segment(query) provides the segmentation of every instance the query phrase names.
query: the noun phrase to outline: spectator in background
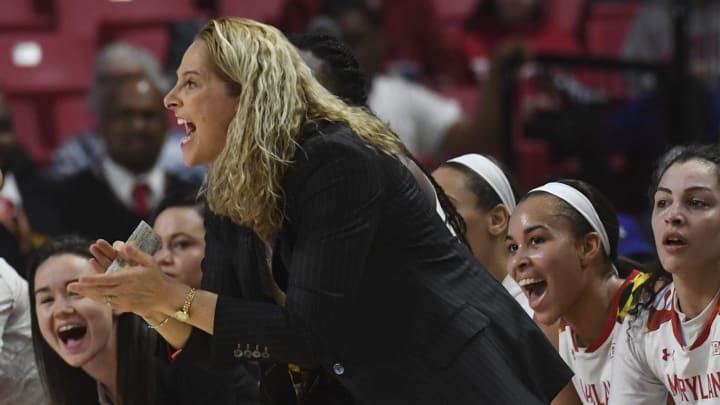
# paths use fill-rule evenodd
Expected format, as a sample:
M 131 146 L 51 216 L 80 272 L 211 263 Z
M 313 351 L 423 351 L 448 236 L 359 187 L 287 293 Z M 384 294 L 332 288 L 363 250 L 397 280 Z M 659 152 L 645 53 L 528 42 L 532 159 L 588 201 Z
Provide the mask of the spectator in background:
M 163 93 L 170 87 L 157 61 L 146 51 L 136 46 L 125 43 L 113 43 L 102 49 L 96 57 L 93 76 L 88 93 L 88 108 L 98 124 L 102 119 L 100 115 L 108 96 L 114 87 L 129 77 L 144 77 Z M 101 159 L 105 152 L 105 139 L 95 130 L 82 133 L 67 140 L 58 147 L 53 156 L 48 171 L 49 176 L 58 179 L 66 178 L 92 166 Z M 184 134 L 178 131 L 170 131 L 162 150 L 161 160 L 163 167 L 184 180 L 200 184 L 204 175 L 204 168 L 187 168 L 183 163 L 179 143 Z
M 691 0 L 685 1 L 654 0 L 644 2 L 631 26 L 621 52 L 623 58 L 635 60 L 670 64 L 676 56 L 676 46 L 685 47 L 687 60 L 681 77 L 669 77 L 675 81 L 656 84 L 654 76 L 647 74 L 628 75 L 628 87 L 635 97 L 626 109 L 628 117 L 621 124 L 628 125 L 648 124 L 643 119 L 644 115 L 637 115 L 640 108 L 651 109 L 650 114 L 663 115 L 662 99 L 656 100 L 668 92 L 675 92 L 669 108 L 674 109 L 683 117 L 683 134 L 674 141 L 678 143 L 697 142 L 714 142 L 720 132 L 720 58 L 720 3 L 713 0 Z M 685 15 L 685 43 L 674 44 L 674 31 L 675 17 Z M 651 127 L 642 129 L 658 139 L 662 134 Z M 657 84 L 664 84 L 666 88 L 658 89 Z M 653 159 L 661 153 L 652 153 Z
M 99 108 L 99 135 L 103 138 L 106 148 L 97 162 L 61 182 L 57 200 L 66 233 L 76 233 L 91 238 L 109 238 L 115 240 L 126 240 L 141 219 L 148 221 L 151 212 L 168 191 L 194 192 L 197 188 L 194 184 L 186 182 L 171 173 L 161 165 L 160 156 L 165 140 L 168 124 L 163 106 L 161 89 L 157 88 L 152 81 L 145 78 L 129 77 L 118 83 L 104 96 L 105 101 Z
M 50 201 L 52 194 L 52 185 L 38 174 L 35 166 L 15 137 L 11 112 L 4 95 L 0 91 L 0 168 L 4 173 L 4 187 L 0 180 L 0 254 L 10 265 L 24 274 L 25 262 L 29 253 L 43 242 L 46 236 L 61 233 L 61 223 Z
M 673 13 L 678 11 L 681 6 L 686 13 L 686 42 L 689 74 L 709 87 L 716 87 L 720 78 L 720 13 L 720 3 L 713 0 L 692 0 L 680 2 L 669 0 L 652 0 L 644 2 L 631 26 L 620 54 L 625 58 L 653 62 L 663 62 L 670 63 L 675 55 L 673 24 Z M 632 89 L 637 92 L 646 92 L 654 89 L 654 82 L 650 81 L 650 77 L 643 77 L 632 84 Z
M 579 56 L 582 51 L 581 45 L 573 34 L 557 26 L 547 14 L 549 0 L 478 0 L 474 10 L 464 25 L 464 49 L 466 58 L 475 75 L 483 97 L 478 107 L 479 113 L 485 116 L 481 137 L 505 139 L 514 133 L 517 138 L 532 138 L 541 145 L 523 149 L 528 153 L 515 161 L 525 186 L 535 185 L 557 175 L 585 178 L 599 185 L 604 183 L 608 174 L 605 141 L 597 118 L 582 106 L 604 100 L 604 93 L 585 87 L 569 72 L 533 63 L 534 55 L 541 54 Z M 524 167 L 524 158 L 541 149 L 547 149 L 550 166 L 558 169 L 559 173 L 532 173 L 533 169 Z M 508 89 L 514 91 L 508 99 Z M 512 153 L 519 151 L 513 146 Z
M 437 14 L 432 0 L 366 0 L 368 7 L 382 16 L 384 23 L 382 29 L 383 46 L 381 50 L 380 62 L 382 69 L 394 72 L 414 80 L 426 81 L 433 83 L 457 82 L 458 78 L 454 68 L 460 61 L 457 56 L 454 64 L 450 63 L 453 55 L 442 43 L 443 28 L 438 20 Z M 295 34 L 305 32 L 319 22 L 314 20 L 326 7 L 327 0 L 287 0 L 285 4 L 276 25 L 287 33 Z
M 506 44 L 521 42 L 527 49 L 528 55 L 544 53 L 561 54 L 579 54 L 582 48 L 576 38 L 570 33 L 556 26 L 550 19 L 546 18 L 546 0 L 478 0 L 472 13 L 464 24 L 465 36 L 463 45 L 466 57 L 479 83 L 485 83 L 488 79 L 492 60 Z
M 399 76 L 393 76 L 382 73 L 381 62 L 383 43 L 382 31 L 383 23 L 382 17 L 377 11 L 370 8 L 364 0 L 327 0 L 324 11 L 324 23 L 311 25 L 311 29 L 322 30 L 330 34 L 339 36 L 350 48 L 364 71 L 371 78 L 371 86 L 368 101 L 369 108 L 397 134 L 411 153 L 423 160 L 434 160 L 468 151 L 495 151 L 497 139 L 483 136 L 484 114 L 476 114 L 466 119 L 457 101 L 442 97 L 425 87 Z
M 503 75 L 517 68 L 516 83 L 519 121 L 524 125 L 543 112 L 557 111 L 562 108 L 561 98 L 543 79 L 532 64 L 528 64 L 534 55 L 542 53 L 574 55 L 581 53 L 581 46 L 571 34 L 557 27 L 546 15 L 546 0 L 478 0 L 474 9 L 464 24 L 463 48 L 465 57 L 484 96 L 479 110 L 487 115 L 488 124 L 484 127 L 489 136 L 502 130 L 500 118 L 506 115 L 503 104 Z
M 48 403 L 38 375 L 32 349 L 30 318 L 30 304 L 28 300 L 28 283 L 0 256 L 0 394 L 0 405 L 42 405 Z M 0 188 L 2 188 L 3 174 L 0 168 Z

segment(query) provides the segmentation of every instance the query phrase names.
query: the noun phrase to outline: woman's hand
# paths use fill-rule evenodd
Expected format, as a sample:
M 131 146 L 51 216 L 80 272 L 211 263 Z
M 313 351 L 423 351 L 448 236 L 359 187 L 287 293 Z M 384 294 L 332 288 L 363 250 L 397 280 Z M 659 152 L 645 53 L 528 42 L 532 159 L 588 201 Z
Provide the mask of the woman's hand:
M 138 249 L 132 244 L 117 242 L 112 247 L 105 240 L 100 240 L 91 246 L 91 251 L 94 257 L 91 261 L 95 270 L 102 274 L 81 277 L 78 281 L 68 285 L 68 290 L 102 303 L 108 304 L 114 309 L 124 312 L 132 312 L 142 316 L 147 316 L 152 313 L 161 312 L 161 306 L 168 301 L 164 296 L 177 282 L 167 276 L 162 272 L 152 256 L 146 254 Z M 104 274 L 105 268 L 117 257 L 137 265 L 127 267 L 122 270 L 109 274 Z
M 107 269 L 112 262 L 118 255 L 118 251 L 113 248 L 108 242 L 102 239 L 99 239 L 90 246 L 90 253 L 95 257 L 89 260 L 94 269 L 97 273 L 105 273 Z M 115 242 L 121 247 L 122 242 Z

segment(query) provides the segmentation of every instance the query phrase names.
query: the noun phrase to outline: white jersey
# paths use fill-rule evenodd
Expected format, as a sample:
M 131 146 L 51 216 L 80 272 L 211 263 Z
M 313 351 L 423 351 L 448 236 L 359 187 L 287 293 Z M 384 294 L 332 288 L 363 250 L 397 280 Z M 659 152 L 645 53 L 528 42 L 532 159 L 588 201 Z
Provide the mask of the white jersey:
M 560 326 L 558 352 L 574 373 L 572 381 L 576 391 L 583 404 L 598 405 L 608 404 L 610 389 L 612 362 L 615 350 L 615 337 L 621 328 L 621 323 L 632 298 L 632 292 L 650 277 L 635 270 L 624 282 L 615 294 L 601 334 L 595 341 L 585 347 L 580 347 L 576 341 L 574 329 L 563 320 Z
M 677 308 L 674 285 L 670 284 L 658 293 L 654 307 L 639 317 L 628 317 L 617 340 L 616 362 L 613 373 L 611 404 L 663 404 L 668 393 L 673 397 L 675 404 L 720 404 L 720 324 L 718 320 L 720 305 L 717 295 L 698 316 L 688 321 L 681 321 L 684 317 Z

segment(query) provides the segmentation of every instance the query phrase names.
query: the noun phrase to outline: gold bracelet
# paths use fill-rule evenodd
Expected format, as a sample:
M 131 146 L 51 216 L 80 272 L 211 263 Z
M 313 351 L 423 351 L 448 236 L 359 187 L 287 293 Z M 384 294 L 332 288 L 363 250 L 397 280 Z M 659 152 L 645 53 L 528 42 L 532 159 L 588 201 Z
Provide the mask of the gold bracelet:
M 147 325 L 149 329 L 156 329 L 161 327 L 167 323 L 171 317 L 168 316 L 158 324 L 156 325 L 152 325 L 148 323 L 148 325 Z
M 196 294 L 196 289 L 192 287 L 187 294 L 181 310 L 174 313 L 174 318 L 182 322 L 187 322 L 189 318 L 189 311 Z

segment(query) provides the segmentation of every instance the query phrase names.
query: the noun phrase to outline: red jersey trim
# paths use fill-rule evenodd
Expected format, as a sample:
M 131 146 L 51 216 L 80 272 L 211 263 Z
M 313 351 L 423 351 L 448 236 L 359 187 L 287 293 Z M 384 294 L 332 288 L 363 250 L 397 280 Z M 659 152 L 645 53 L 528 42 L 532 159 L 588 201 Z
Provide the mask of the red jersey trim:
M 585 349 L 585 353 L 592 353 L 604 344 L 612 332 L 617 322 L 619 303 L 622 293 L 632 282 L 635 278 L 641 274 L 638 270 L 634 270 L 623 282 L 614 295 L 607 317 L 600 336 L 591 344 Z M 578 351 L 578 346 L 575 337 L 574 332 L 571 331 L 570 336 L 572 340 L 573 347 L 576 352 Z
M 715 304 L 715 306 L 710 316 L 709 316 L 703 329 L 691 346 L 686 350 L 692 350 L 703 344 L 707 339 L 710 333 L 712 325 L 720 309 L 720 298 Z M 679 316 L 675 309 L 675 299 L 674 296 L 672 300 L 671 313 L 672 317 L 671 318 L 673 334 L 680 346 L 684 348 L 686 347 L 684 339 L 680 330 L 680 323 Z

